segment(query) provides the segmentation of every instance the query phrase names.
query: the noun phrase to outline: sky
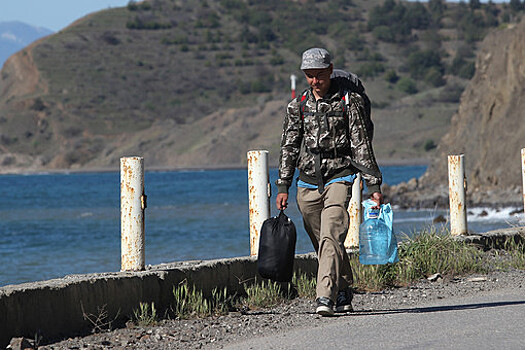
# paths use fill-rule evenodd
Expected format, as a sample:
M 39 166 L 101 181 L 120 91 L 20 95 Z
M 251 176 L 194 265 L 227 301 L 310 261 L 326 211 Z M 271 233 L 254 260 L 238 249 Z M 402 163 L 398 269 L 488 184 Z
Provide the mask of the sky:
M 13 21 L 18 21 L 38 27 L 43 27 L 55 31 L 59 31 L 78 19 L 90 13 L 114 7 L 122 7 L 127 5 L 130 0 L 0 0 L 0 22 Z
M 34 26 L 47 28 L 53 31 L 58 31 L 64 28 L 76 20 L 90 13 L 112 7 L 122 7 L 127 5 L 130 0 L 0 0 L 0 22 L 9 21 L 20 21 Z M 493 2 L 508 2 L 508 0 L 493 0 Z

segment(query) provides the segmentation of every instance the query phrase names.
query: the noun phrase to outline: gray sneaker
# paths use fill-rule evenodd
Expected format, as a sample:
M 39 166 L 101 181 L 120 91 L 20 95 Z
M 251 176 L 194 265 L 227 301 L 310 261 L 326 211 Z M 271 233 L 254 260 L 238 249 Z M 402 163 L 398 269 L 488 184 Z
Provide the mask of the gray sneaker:
M 334 303 L 328 298 L 324 297 L 320 297 L 316 299 L 317 305 L 316 313 L 322 316 L 333 316 L 334 314 Z
M 338 292 L 336 304 L 336 312 L 344 313 L 345 312 L 352 312 L 353 308 L 351 303 L 353 298 L 353 293 L 351 288 L 348 288 L 348 289 L 341 291 Z

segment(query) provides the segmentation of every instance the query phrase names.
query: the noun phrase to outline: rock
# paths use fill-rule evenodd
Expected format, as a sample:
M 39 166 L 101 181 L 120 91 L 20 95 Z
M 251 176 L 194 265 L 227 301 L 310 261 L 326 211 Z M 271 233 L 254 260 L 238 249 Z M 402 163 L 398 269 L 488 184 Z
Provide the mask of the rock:
M 486 277 L 472 277 L 465 280 L 468 282 L 484 282 L 488 280 L 488 278 Z
M 23 350 L 34 349 L 33 345 L 25 338 L 21 337 L 17 337 L 19 338 L 12 338 L 8 346 L 7 345 L 7 349 L 18 350 Z
M 518 209 L 511 211 L 509 214 L 509 216 L 512 216 L 521 214 L 525 211 L 522 209 Z
M 418 180 L 417 178 L 413 178 L 409 180 L 407 184 L 407 188 L 409 191 L 413 191 L 417 189 L 418 185 Z
M 436 273 L 432 275 L 427 277 L 427 281 L 428 280 L 432 282 L 434 282 L 438 281 L 443 280 L 442 275 L 440 273 Z
M 433 223 L 443 223 L 447 221 L 445 217 L 442 215 L 440 215 L 438 216 L 433 219 Z
M 404 182 L 401 183 L 395 186 L 397 193 L 400 194 L 407 192 L 408 188 L 407 184 Z
M 484 210 L 477 216 L 483 217 L 488 216 L 488 212 L 485 210 Z

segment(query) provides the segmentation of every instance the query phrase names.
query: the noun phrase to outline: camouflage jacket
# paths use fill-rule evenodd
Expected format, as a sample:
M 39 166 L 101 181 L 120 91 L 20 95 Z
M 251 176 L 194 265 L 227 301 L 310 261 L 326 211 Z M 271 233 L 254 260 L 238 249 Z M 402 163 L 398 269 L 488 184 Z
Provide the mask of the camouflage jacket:
M 316 184 L 315 158 L 317 153 L 321 154 L 320 167 L 324 184 L 334 178 L 360 172 L 355 166 L 371 170 L 362 173 L 370 193 L 380 192 L 382 177 L 373 152 L 372 143 L 363 120 L 365 111 L 363 98 L 355 92 L 349 92 L 350 103 L 348 107 L 343 98 L 346 92 L 341 90 L 336 80 L 332 79 L 330 89 L 324 98 L 316 101 L 311 90 L 303 107 L 301 105 L 301 96 L 297 97 L 288 104 L 282 132 L 279 168 L 279 178 L 276 182 L 279 193 L 287 192 L 292 183 L 295 168 L 299 168 L 299 179 L 309 183 Z

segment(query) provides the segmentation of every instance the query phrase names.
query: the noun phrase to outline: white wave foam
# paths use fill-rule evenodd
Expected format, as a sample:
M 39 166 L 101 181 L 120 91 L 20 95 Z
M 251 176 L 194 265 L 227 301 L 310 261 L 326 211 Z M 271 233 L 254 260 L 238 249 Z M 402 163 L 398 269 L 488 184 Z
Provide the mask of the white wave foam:
M 519 222 L 524 220 L 524 216 L 523 213 L 516 213 L 520 208 L 512 207 L 500 208 L 496 209 L 492 208 L 486 208 L 480 207 L 478 208 L 473 208 L 467 209 L 467 220 L 472 221 L 500 222 Z

